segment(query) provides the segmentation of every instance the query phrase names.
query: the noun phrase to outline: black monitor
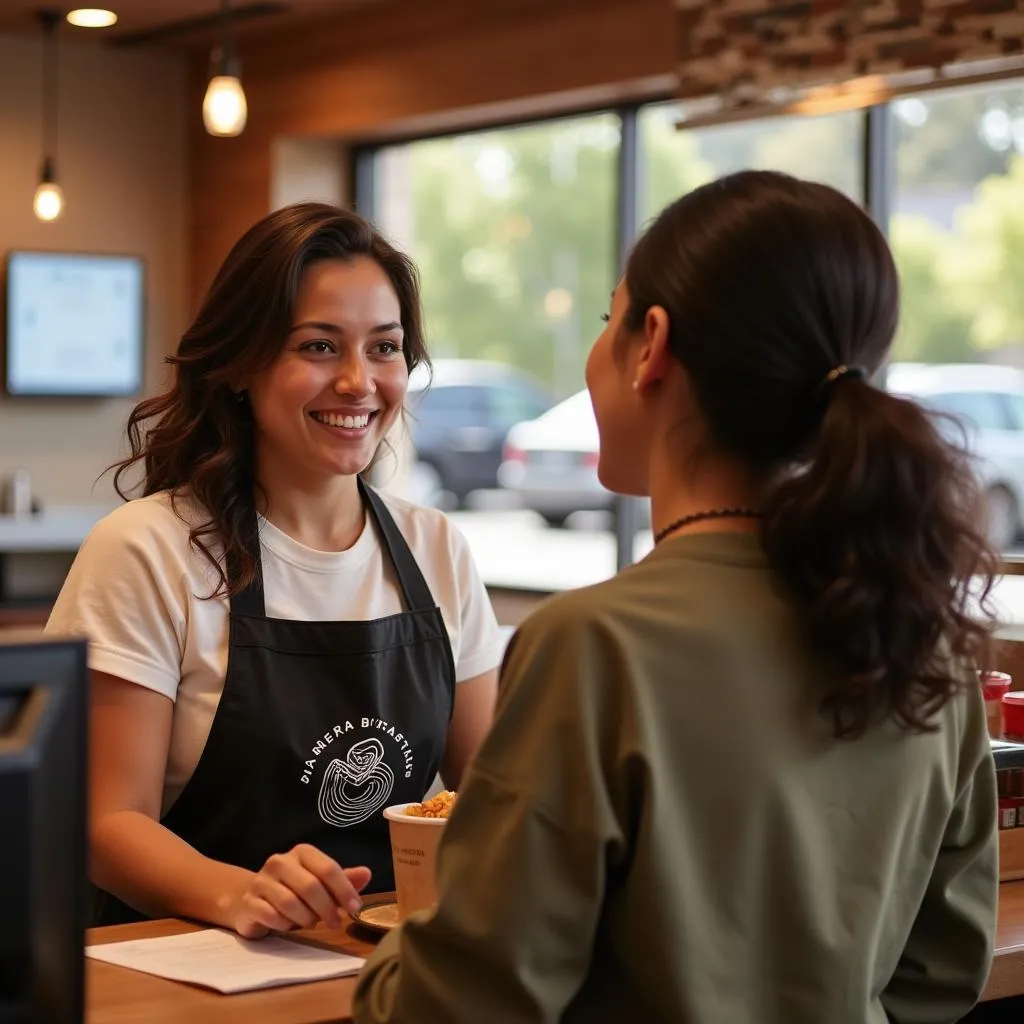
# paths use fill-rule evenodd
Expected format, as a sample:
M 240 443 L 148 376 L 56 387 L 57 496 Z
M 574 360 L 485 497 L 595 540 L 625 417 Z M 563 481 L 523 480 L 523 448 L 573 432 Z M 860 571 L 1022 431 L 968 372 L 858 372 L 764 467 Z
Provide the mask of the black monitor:
M 0 1024 L 81 1024 L 84 1010 L 84 937 L 87 893 L 86 822 L 87 670 L 85 641 L 49 638 L 37 631 L 0 631 L 0 941 Z

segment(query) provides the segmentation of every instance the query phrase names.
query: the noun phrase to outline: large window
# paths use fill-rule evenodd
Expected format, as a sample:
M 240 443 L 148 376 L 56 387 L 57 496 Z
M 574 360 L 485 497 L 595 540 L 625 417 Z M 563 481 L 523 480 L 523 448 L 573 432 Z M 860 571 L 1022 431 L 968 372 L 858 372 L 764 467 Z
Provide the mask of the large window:
M 642 220 L 647 220 L 688 190 L 715 177 L 749 168 L 777 170 L 833 185 L 860 202 L 863 196 L 862 165 L 863 114 L 855 112 L 818 117 L 782 117 L 692 130 L 679 128 L 681 109 L 676 103 L 647 106 L 641 113 L 643 186 L 640 199 Z
M 614 281 L 616 162 L 619 140 L 618 117 L 610 114 L 423 141 L 382 150 L 379 156 L 379 225 L 413 256 L 421 272 L 428 333 L 434 358 L 460 357 L 503 362 L 527 372 L 561 398 L 580 388 L 583 365 Z
M 935 93 L 900 99 L 892 104 L 896 175 L 891 234 L 903 285 L 903 318 L 896 354 L 900 360 L 931 362 L 1024 362 L 1024 84 L 1018 83 Z
M 635 208 L 641 227 L 673 199 L 717 176 L 744 168 L 770 168 L 832 184 L 860 202 L 864 199 L 866 111 L 815 117 L 780 117 L 714 127 L 679 129 L 680 105 L 659 102 L 638 108 L 425 140 L 377 149 L 372 156 L 375 216 L 380 226 L 415 259 L 421 273 L 428 334 L 436 367 L 432 395 L 411 401 L 412 471 L 399 477 L 407 495 L 449 508 L 470 540 L 486 583 L 549 589 L 576 586 L 609 576 L 620 558 L 641 555 L 651 543 L 643 515 L 636 538 L 613 534 L 612 499 L 596 482 L 596 430 L 583 384 L 583 366 L 619 271 L 618 241 L 634 224 L 627 212 Z M 999 368 L 1024 362 L 1024 85 L 1018 83 L 900 98 L 890 106 L 891 137 L 885 140 L 894 170 L 889 228 L 903 283 L 904 316 L 895 357 L 901 363 L 995 363 L 997 367 L 976 367 L 972 385 L 956 366 L 947 373 L 956 393 L 944 401 L 946 388 L 931 367 L 923 378 L 907 366 L 901 380 L 940 407 L 956 408 L 974 426 L 1000 544 L 1015 546 L 1024 502 L 1024 391 Z M 984 409 L 994 393 L 1015 429 L 997 429 Z M 619 195 L 624 183 L 636 180 L 636 195 Z M 620 178 L 620 166 L 637 170 Z
M 418 459 L 402 478 L 408 496 L 449 507 L 470 541 L 485 581 L 493 584 L 560 589 L 610 575 L 615 569 L 614 538 L 605 530 L 551 531 L 547 524 L 564 524 L 580 511 L 579 492 L 597 493 L 597 513 L 610 507 L 611 498 L 597 486 L 592 459 L 578 451 L 565 472 L 543 477 L 540 466 L 551 447 L 577 444 L 588 427 L 589 405 L 576 403 L 573 427 L 512 452 L 508 433 L 583 389 L 583 367 L 615 283 L 617 174 L 620 140 L 620 117 L 611 113 L 420 141 L 378 150 L 375 161 L 377 222 L 415 260 L 421 273 L 426 324 L 436 374 L 427 399 L 410 402 L 412 440 Z
M 1023 378 L 1014 368 L 1024 366 L 1024 85 L 1019 82 L 930 93 L 899 99 L 892 104 L 892 140 L 896 165 L 890 236 L 902 279 L 902 320 L 894 355 L 898 370 L 934 404 L 957 415 L 965 424 L 987 498 L 991 539 L 1004 550 L 1017 550 L 1024 524 L 1024 437 L 1013 416 L 1024 400 Z M 908 363 L 938 364 L 921 371 L 898 365 Z

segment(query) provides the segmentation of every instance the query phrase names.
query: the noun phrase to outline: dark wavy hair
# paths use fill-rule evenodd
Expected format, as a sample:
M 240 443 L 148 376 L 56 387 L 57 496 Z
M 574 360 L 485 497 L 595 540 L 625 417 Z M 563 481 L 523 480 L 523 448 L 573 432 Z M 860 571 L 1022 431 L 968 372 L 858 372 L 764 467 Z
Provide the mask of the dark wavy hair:
M 249 406 L 232 390 L 238 381 L 268 368 L 280 354 L 290 330 L 296 296 L 304 270 L 318 260 L 371 258 L 386 272 L 399 300 L 408 370 L 429 361 L 425 343 L 417 270 L 409 258 L 397 250 L 364 219 L 342 208 L 321 202 L 304 202 L 278 209 L 251 227 L 232 248 L 211 285 L 194 322 L 183 335 L 175 354 L 166 360 L 174 367 L 173 385 L 163 394 L 141 401 L 128 417 L 127 430 L 130 455 L 112 466 L 116 491 L 127 500 L 124 476 L 141 462 L 144 469 L 143 495 L 169 490 L 173 502 L 186 490 L 210 516 L 204 523 L 190 523 L 190 543 L 211 563 L 219 577 L 217 593 L 234 594 L 255 579 L 254 537 L 248 535 L 256 491 L 253 423 Z M 210 542 L 215 540 L 223 549 L 223 561 L 217 557 Z
M 839 669 L 841 681 L 824 694 L 822 706 L 840 737 L 858 737 L 875 722 L 890 717 L 911 731 L 929 730 L 933 715 L 971 679 L 969 668 L 988 663 L 993 621 L 986 599 L 999 561 L 977 524 L 983 507 L 965 444 L 953 444 L 933 413 L 873 385 L 870 378 L 884 365 L 900 315 L 898 276 L 885 236 L 865 212 L 835 189 L 771 172 L 740 172 L 698 188 L 666 208 L 636 244 L 624 273 L 630 300 L 624 329 L 638 331 L 650 306 L 663 306 L 670 316 L 670 348 L 688 372 L 713 447 L 745 462 L 762 481 L 762 538 L 771 567 L 801 611 L 812 646 Z M 844 365 L 867 371 L 827 383 L 831 370 Z

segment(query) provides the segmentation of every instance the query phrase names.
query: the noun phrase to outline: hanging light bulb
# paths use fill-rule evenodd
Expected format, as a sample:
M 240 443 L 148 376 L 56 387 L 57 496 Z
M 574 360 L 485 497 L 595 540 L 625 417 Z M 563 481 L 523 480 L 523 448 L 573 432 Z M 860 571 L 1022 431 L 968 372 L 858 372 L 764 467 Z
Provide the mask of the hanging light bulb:
M 225 137 L 237 136 L 243 131 L 247 120 L 247 105 L 246 98 L 237 74 L 222 74 L 213 75 L 210 81 L 203 101 L 203 118 L 206 129 L 210 135 Z
M 44 136 L 45 149 L 40 178 L 33 200 L 33 209 L 36 217 L 43 222 L 51 222 L 57 219 L 63 211 L 64 201 L 62 190 L 57 182 L 54 166 L 54 157 L 57 147 L 58 93 L 56 38 L 56 30 L 61 18 L 60 13 L 54 10 L 39 11 L 38 17 L 45 33 L 43 60 Z
M 41 183 L 37 188 L 34 196 L 33 207 L 36 217 L 42 221 L 49 222 L 59 218 L 63 208 L 63 195 L 61 187 L 55 183 Z
M 100 8 L 79 8 L 70 11 L 65 15 L 66 21 L 73 26 L 84 28 L 105 28 L 116 24 L 118 20 L 117 14 L 111 10 Z
M 203 121 L 209 134 L 222 137 L 238 136 L 244 130 L 247 119 L 247 102 L 240 80 L 240 65 L 233 52 L 230 25 L 229 0 L 221 0 L 221 46 L 211 54 L 211 76 L 203 103 Z
M 33 209 L 36 216 L 40 221 L 49 222 L 55 220 L 61 215 L 63 208 L 63 193 L 55 178 L 52 161 L 48 157 L 44 162 L 39 184 L 35 192 L 33 203 Z

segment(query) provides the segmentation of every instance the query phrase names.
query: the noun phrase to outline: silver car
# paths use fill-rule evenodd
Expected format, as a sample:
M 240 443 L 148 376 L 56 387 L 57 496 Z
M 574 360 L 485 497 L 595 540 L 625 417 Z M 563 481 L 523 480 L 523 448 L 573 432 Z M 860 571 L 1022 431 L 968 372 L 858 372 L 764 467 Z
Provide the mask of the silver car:
M 1024 372 L 1012 367 L 977 364 L 891 364 L 886 382 L 890 391 L 917 399 L 932 408 L 955 415 L 964 425 L 987 497 L 989 538 L 1001 551 L 1011 548 L 1024 531 Z M 563 401 L 537 419 L 515 425 L 509 432 L 498 477 L 499 485 L 516 493 L 522 506 L 537 511 L 550 525 L 561 526 L 574 511 L 611 509 L 613 497 L 597 479 L 598 433 L 588 392 L 584 390 Z
M 514 491 L 523 507 L 536 511 L 552 526 L 562 526 L 570 514 L 577 511 L 603 510 L 611 508 L 613 497 L 597 479 L 598 432 L 588 391 L 583 390 L 556 405 L 536 419 L 516 424 L 508 433 L 498 477 L 499 486 Z
M 536 419 L 515 425 L 508 433 L 498 480 L 500 486 L 514 492 L 520 505 L 539 513 L 550 526 L 562 527 L 570 515 L 578 511 L 611 511 L 615 496 L 600 484 L 597 474 L 599 443 L 597 427 L 588 391 L 583 390 L 566 399 Z M 638 502 L 639 526 L 649 526 L 649 501 Z
M 977 471 L 986 494 L 989 536 L 993 544 L 1003 551 L 1010 549 L 1021 536 L 1024 505 L 1024 372 L 1014 367 L 983 364 L 891 364 L 887 376 L 887 387 L 894 393 L 913 398 L 934 409 L 954 416 L 963 424 L 969 448 L 976 459 Z

